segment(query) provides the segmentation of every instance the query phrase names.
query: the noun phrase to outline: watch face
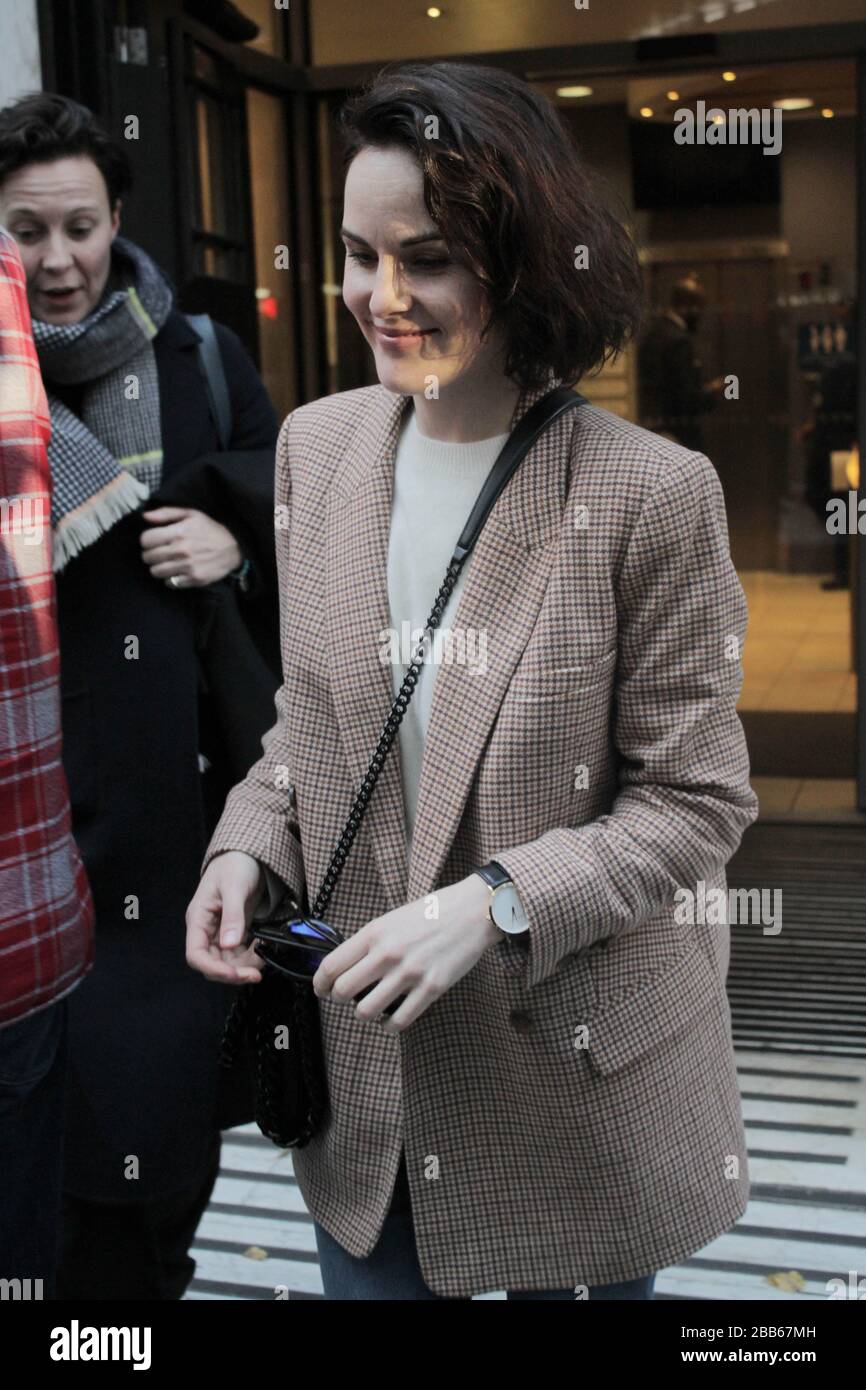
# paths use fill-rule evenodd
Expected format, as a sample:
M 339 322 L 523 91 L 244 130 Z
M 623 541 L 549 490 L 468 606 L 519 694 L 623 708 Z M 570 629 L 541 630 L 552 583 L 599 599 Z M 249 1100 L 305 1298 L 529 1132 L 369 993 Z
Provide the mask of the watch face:
M 529 925 L 528 920 L 524 912 L 515 886 L 508 882 L 495 890 L 491 906 L 491 912 L 494 922 L 500 929 L 509 934 L 518 934 L 528 929 Z

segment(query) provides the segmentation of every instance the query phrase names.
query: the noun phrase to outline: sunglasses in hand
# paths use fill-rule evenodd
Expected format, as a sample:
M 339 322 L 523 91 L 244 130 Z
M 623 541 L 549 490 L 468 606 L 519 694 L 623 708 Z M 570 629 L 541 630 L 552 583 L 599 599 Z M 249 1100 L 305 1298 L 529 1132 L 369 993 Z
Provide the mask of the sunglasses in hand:
M 252 924 L 251 932 L 255 945 L 255 952 L 273 969 L 290 978 L 310 984 L 321 963 L 329 953 L 345 940 L 336 929 L 317 919 L 307 916 L 287 916 Z M 382 1011 L 391 1016 L 403 1002 L 406 996 L 400 996 Z M 368 995 L 375 986 L 371 984 L 354 998 L 354 1003 Z

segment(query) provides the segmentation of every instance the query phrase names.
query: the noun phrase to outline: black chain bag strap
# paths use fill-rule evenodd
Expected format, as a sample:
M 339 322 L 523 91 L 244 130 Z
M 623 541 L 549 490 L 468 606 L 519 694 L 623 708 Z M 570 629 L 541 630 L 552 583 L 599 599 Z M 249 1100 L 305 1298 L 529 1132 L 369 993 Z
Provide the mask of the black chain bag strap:
M 281 1148 L 304 1147 L 317 1132 L 329 1105 L 317 999 L 309 982 L 290 978 L 265 963 L 260 984 L 241 986 L 227 1018 L 219 1062 L 227 1068 L 251 1063 L 256 1093 L 255 1121 L 264 1135 Z M 561 414 L 585 403 L 585 397 L 564 386 L 548 393 L 531 407 L 507 440 L 481 490 L 453 554 L 423 634 L 386 722 L 308 918 L 299 917 L 297 903 L 281 904 L 271 915 L 252 924 L 253 938 L 261 933 L 269 940 L 304 921 L 321 922 L 386 759 L 418 681 L 430 635 L 437 628 L 462 569 L 497 498 L 536 439 Z M 288 1048 L 276 1045 L 281 1031 L 288 1034 Z

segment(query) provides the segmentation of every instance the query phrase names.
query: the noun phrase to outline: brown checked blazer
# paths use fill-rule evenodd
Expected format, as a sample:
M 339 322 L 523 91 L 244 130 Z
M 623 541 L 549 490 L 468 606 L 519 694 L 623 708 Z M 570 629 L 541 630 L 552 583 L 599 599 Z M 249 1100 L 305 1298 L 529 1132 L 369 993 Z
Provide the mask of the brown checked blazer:
M 737 705 L 748 612 L 730 556 L 722 488 L 710 460 L 587 403 L 557 420 L 534 445 L 497 501 L 470 559 L 454 628 L 473 628 L 487 636 L 487 673 L 444 662 L 436 674 L 411 856 L 407 861 L 398 744 L 392 749 L 328 910 L 327 919 L 345 934 L 496 859 L 510 872 L 530 920 L 530 951 L 504 938 L 402 1034 L 388 1035 L 338 1001 L 319 1004 L 332 1107 L 324 1129 L 293 1158 L 300 1189 L 314 1217 L 354 1256 L 368 1255 L 378 1240 L 404 1144 L 420 1268 L 431 1290 L 446 1295 L 598 1285 L 642 1276 L 686 1257 L 729 1228 L 748 1204 L 748 1169 L 725 986 L 730 944 L 727 926 L 683 922 L 672 899 L 678 888 L 726 890 L 725 865 L 758 812 Z M 312 903 L 393 700 L 389 668 L 379 659 L 389 619 L 386 572 L 394 458 L 402 415 L 410 400 L 379 385 L 335 395 L 294 410 L 279 434 L 276 492 L 284 682 L 263 756 L 231 794 L 205 859 L 227 849 L 246 850 Z M 514 424 L 549 387 L 521 394 Z

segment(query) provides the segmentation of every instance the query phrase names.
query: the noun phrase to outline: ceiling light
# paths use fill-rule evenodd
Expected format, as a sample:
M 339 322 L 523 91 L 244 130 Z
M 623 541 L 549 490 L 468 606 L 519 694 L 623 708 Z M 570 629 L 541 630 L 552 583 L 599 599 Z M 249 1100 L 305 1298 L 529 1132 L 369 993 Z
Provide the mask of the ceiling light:
M 640 115 L 647 118 L 653 116 L 653 108 L 646 106 L 640 107 Z
M 806 109 L 814 105 L 813 99 L 801 97 L 794 97 L 777 100 L 773 104 L 774 107 L 782 110 L 792 111 Z
M 666 93 L 666 98 L 670 101 L 674 101 L 679 100 L 680 95 L 676 90 L 671 90 Z
M 426 16 L 432 19 L 437 19 L 442 16 L 442 12 L 441 8 L 434 6 L 426 8 Z
M 822 117 L 828 118 L 832 118 L 835 114 L 833 109 L 828 107 L 824 107 L 821 112 Z
M 559 87 L 556 90 L 556 96 L 567 98 L 578 98 L 588 96 L 592 94 L 593 90 L 590 86 L 574 85 Z
M 728 82 L 736 81 L 736 73 L 730 70 L 727 70 L 722 73 L 722 79 Z

